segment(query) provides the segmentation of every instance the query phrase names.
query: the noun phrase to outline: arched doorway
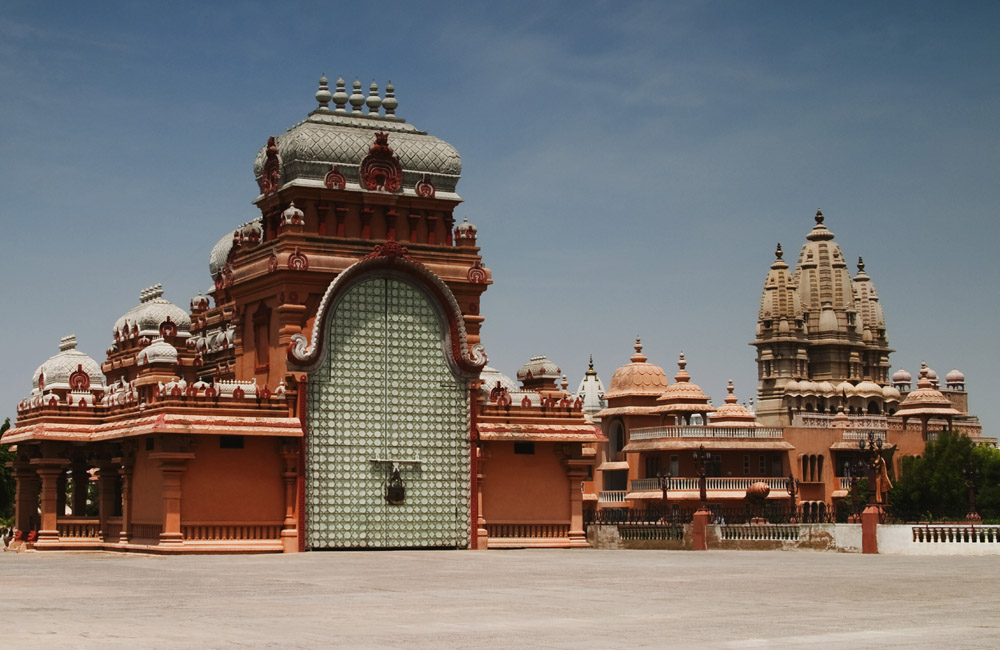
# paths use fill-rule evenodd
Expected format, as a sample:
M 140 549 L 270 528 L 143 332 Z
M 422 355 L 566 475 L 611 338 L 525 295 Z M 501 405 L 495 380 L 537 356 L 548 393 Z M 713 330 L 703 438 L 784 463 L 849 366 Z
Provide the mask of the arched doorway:
M 471 537 L 470 418 L 468 380 L 449 357 L 448 317 L 438 297 L 409 274 L 377 268 L 342 283 L 326 297 L 331 301 L 314 336 L 322 336 L 323 353 L 309 370 L 306 428 L 305 493 L 305 536 L 307 548 L 467 547 Z

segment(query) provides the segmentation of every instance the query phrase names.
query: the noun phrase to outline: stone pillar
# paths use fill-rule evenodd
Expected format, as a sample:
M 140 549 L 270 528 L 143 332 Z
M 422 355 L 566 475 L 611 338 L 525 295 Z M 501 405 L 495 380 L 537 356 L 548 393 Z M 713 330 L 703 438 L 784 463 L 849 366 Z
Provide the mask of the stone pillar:
M 118 539 L 109 539 L 108 530 L 108 521 L 114 514 L 114 505 L 117 480 L 119 475 L 118 468 L 109 461 L 103 461 L 98 467 L 98 508 L 100 531 L 100 536 L 105 541 L 117 543 Z
M 586 476 L 586 470 L 591 461 L 582 459 L 572 459 L 567 461 L 567 475 L 569 480 L 570 496 L 570 517 L 569 538 L 571 547 L 588 547 L 583 521 L 583 497 L 582 484 Z
M 877 533 L 877 528 L 881 512 L 880 506 L 875 505 L 869 505 L 862 513 L 861 517 L 862 531 L 862 553 L 867 554 L 878 554 Z
M 14 525 L 16 529 L 23 532 L 25 540 L 29 531 L 37 529 L 38 521 L 39 478 L 37 473 L 27 460 L 19 460 L 14 462 L 13 466 L 16 489 L 15 498 L 15 520 Z
M 178 545 L 183 543 L 183 535 L 181 531 L 181 503 L 182 499 L 181 478 L 183 473 L 186 469 L 187 461 L 194 458 L 194 454 L 187 452 L 158 452 L 149 454 L 149 459 L 161 461 L 159 466 L 162 476 L 163 520 L 159 541 L 161 545 Z
M 76 517 L 81 517 L 86 515 L 87 490 L 90 477 L 86 462 L 82 460 L 74 460 L 71 466 L 73 502 L 72 503 L 72 514 Z
M 474 542 L 474 548 L 478 550 L 488 550 L 489 536 L 483 511 L 483 485 L 485 476 L 484 469 L 484 460 L 479 449 L 473 449 L 473 453 L 477 453 L 476 491 L 477 507 L 476 538 Z
M 37 468 L 37 472 L 41 480 L 41 519 L 38 537 L 38 544 L 55 543 L 59 541 L 58 523 L 59 505 L 64 503 L 65 499 L 59 499 L 59 489 L 68 460 L 57 458 L 38 458 L 31 461 Z
M 118 464 L 118 471 L 122 481 L 122 492 L 121 496 L 122 514 L 122 527 L 118 537 L 121 544 L 127 544 L 131 536 L 132 510 L 131 501 L 133 465 L 131 459 L 124 457 L 112 459 Z
M 699 551 L 707 551 L 707 530 L 708 524 L 712 516 L 711 511 L 706 508 L 702 507 L 694 513 L 692 523 L 692 550 Z
M 281 535 L 283 552 L 290 553 L 299 551 L 296 508 L 297 500 L 296 488 L 298 477 L 299 449 L 300 439 L 295 439 L 281 443 L 281 453 L 283 461 L 283 471 L 282 475 L 284 487 L 285 501 L 285 515 Z
M 67 475 L 64 468 L 61 474 L 57 478 L 57 501 L 56 510 L 57 516 L 64 516 L 66 512 L 66 505 L 67 497 L 66 493 L 68 480 L 67 479 Z

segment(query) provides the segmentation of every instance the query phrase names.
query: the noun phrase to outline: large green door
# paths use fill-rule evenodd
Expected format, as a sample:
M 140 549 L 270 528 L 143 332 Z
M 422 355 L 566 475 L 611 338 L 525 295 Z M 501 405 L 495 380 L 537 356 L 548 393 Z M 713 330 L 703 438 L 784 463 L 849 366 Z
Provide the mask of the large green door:
M 414 285 L 393 276 L 372 276 L 348 288 L 331 313 L 325 361 L 309 376 L 306 499 L 306 537 L 309 548 L 466 547 L 470 537 L 470 444 L 468 440 L 468 395 L 465 382 L 454 375 L 446 361 L 442 323 L 430 299 Z M 384 497 L 392 468 L 398 468 L 406 490 L 403 503 L 391 506 Z

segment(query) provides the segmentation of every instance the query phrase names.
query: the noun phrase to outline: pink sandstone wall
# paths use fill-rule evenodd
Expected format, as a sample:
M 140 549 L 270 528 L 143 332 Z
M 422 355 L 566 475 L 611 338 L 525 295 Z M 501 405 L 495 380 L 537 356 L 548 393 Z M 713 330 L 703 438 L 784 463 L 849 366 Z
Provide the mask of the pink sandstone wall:
M 199 439 L 195 459 L 190 461 L 182 479 L 182 522 L 281 522 L 284 517 L 284 498 L 281 460 L 278 440 L 273 438 L 245 436 L 243 449 L 220 449 L 218 436 L 204 436 Z
M 554 443 L 535 443 L 535 455 L 513 454 L 513 443 L 490 442 L 484 471 L 483 498 L 483 515 L 487 522 L 568 522 L 570 517 L 569 483 L 560 456 L 554 453 Z
M 146 438 L 140 438 L 132 478 L 132 496 L 130 504 L 132 509 L 132 523 L 162 524 L 163 518 L 162 476 L 158 466 L 160 461 L 150 459 L 149 455 L 154 452 L 147 451 L 145 446 Z

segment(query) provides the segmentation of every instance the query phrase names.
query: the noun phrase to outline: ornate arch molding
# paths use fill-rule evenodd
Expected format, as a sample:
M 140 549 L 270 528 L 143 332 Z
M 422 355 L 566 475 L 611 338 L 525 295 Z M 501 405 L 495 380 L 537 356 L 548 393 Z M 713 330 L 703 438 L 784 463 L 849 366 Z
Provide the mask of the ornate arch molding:
M 393 239 L 375 247 L 372 253 L 347 268 L 330 283 L 319 305 L 310 340 L 301 334 L 293 335 L 287 351 L 291 368 L 309 373 L 319 368 L 328 355 L 327 341 L 334 312 L 341 299 L 356 285 L 369 278 L 386 277 L 399 279 L 420 290 L 434 306 L 445 335 L 443 345 L 445 356 L 455 376 L 467 379 L 478 377 L 487 360 L 483 346 L 478 344 L 469 352 L 463 315 L 452 292 L 442 280 L 418 261 L 409 256 L 407 249 Z

